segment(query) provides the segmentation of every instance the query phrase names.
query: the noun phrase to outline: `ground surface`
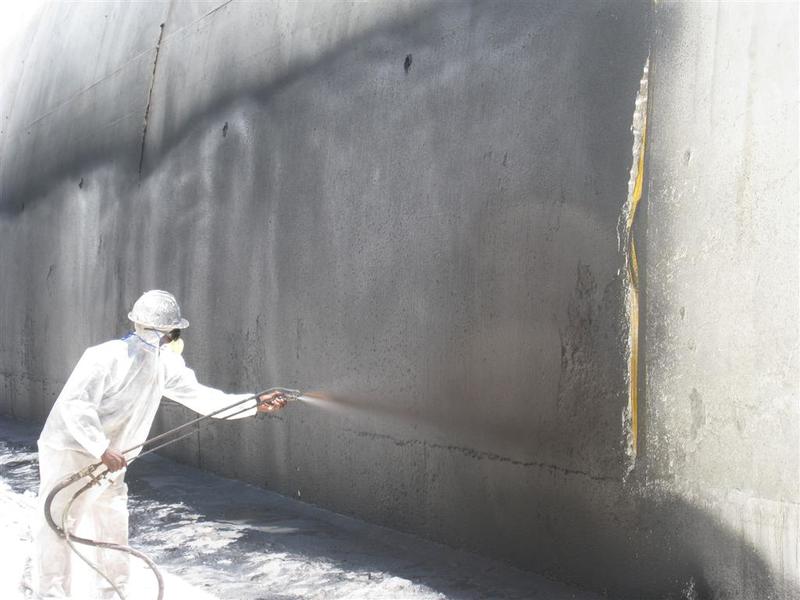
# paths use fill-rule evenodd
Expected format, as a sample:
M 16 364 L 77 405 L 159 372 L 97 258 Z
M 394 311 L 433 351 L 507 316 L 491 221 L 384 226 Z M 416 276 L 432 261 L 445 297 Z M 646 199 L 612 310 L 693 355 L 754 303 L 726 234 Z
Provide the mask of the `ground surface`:
M 132 466 L 127 477 L 130 489 L 131 545 L 151 555 L 165 574 L 167 598 L 259 600 L 322 599 L 432 600 L 437 599 L 512 599 L 589 600 L 597 596 L 560 585 L 490 560 L 325 511 L 237 481 L 228 480 L 154 456 L 146 456 Z M 3 542 L 0 546 L 0 598 L 17 599 L 31 597 L 22 583 L 27 576 L 30 539 L 28 524 L 35 507 L 37 476 L 36 438 L 40 427 L 0 418 L 0 526 Z M 130 600 L 155 597 L 151 574 L 135 565 Z

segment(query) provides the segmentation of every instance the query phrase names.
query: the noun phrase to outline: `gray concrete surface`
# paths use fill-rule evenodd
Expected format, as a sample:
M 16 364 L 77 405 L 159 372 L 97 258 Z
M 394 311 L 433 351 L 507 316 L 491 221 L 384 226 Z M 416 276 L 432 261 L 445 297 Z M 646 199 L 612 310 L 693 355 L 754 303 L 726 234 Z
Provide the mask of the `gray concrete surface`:
M 598 2 L 176 3 L 50 5 L 4 60 L 0 178 L 1 281 L 0 412 L 42 420 L 83 347 L 124 332 L 126 312 L 141 290 L 158 287 L 174 290 L 191 322 L 185 355 L 203 381 L 238 392 L 278 384 L 322 392 L 338 401 L 292 407 L 279 416 L 216 426 L 169 454 L 177 459 L 337 511 L 507 560 L 556 578 L 629 597 L 793 598 L 798 586 L 797 227 L 797 6 L 790 4 Z M 633 102 L 648 54 L 651 60 L 646 193 L 634 227 L 642 268 L 640 452 L 635 464 L 629 459 L 627 254 L 617 239 L 631 161 Z M 157 427 L 168 428 L 190 417 L 183 409 L 165 405 Z
M 798 597 L 800 533 L 800 260 L 800 186 L 798 182 L 798 4 L 721 4 L 657 6 L 653 54 L 655 80 L 650 113 L 649 193 L 641 222 L 645 300 L 643 353 L 644 393 L 643 479 L 707 511 L 734 533 L 735 545 L 725 552 L 726 559 L 707 569 L 710 589 L 728 589 L 731 597 L 766 598 L 761 577 L 747 572 L 748 555 L 756 554 L 773 572 L 776 597 Z M 719 559 L 698 540 L 700 563 Z

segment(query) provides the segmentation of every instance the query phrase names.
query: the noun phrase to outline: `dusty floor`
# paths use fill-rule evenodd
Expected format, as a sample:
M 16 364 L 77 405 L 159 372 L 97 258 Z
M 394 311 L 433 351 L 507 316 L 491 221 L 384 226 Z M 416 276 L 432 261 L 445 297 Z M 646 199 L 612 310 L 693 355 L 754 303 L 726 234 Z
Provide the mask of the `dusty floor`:
M 589 600 L 599 596 L 557 584 L 496 562 L 309 506 L 241 482 L 225 479 L 151 455 L 133 464 L 127 477 L 130 489 L 131 545 L 148 553 L 166 574 L 166 598 L 261 600 L 318 599 L 422 600 L 435 599 L 512 599 Z M 24 584 L 29 568 L 29 520 L 35 508 L 37 472 L 35 440 L 40 427 L 0 418 L 0 527 L 4 533 L 0 547 L 0 597 L 6 600 L 31 597 Z M 151 574 L 135 565 L 130 600 L 155 597 Z

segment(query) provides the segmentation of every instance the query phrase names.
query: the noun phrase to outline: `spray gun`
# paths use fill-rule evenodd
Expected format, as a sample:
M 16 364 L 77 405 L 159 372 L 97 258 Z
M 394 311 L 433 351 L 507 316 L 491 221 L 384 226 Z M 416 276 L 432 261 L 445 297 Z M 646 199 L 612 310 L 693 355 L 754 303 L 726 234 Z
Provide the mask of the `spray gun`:
M 304 395 L 298 390 L 279 387 L 274 387 L 259 393 L 255 397 L 257 400 L 257 405 L 271 404 L 271 401 L 260 401 L 258 400 L 261 396 L 278 392 L 282 395 L 282 398 L 288 402 L 301 400 L 299 399 Z

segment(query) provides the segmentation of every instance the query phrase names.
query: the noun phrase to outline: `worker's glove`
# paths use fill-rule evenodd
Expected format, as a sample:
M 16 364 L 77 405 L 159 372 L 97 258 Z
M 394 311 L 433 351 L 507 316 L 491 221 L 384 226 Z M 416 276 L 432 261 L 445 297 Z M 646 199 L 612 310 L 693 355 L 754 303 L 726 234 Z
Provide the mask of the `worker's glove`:
M 109 447 L 101 456 L 102 463 L 107 467 L 108 471 L 113 472 L 117 471 L 127 466 L 127 462 L 123 454 L 113 448 Z
M 280 391 L 274 391 L 276 392 L 263 393 L 258 396 L 257 399 L 259 403 L 258 408 L 258 412 L 272 412 L 285 408 L 287 401 L 286 395 Z

